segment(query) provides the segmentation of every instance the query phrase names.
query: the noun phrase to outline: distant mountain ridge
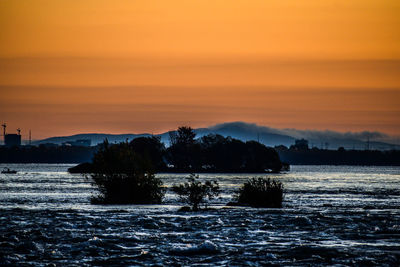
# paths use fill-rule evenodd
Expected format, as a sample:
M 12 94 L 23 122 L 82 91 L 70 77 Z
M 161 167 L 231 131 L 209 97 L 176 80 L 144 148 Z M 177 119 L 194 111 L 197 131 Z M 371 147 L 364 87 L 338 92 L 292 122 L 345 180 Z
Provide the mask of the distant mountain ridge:
M 120 142 L 133 139 L 139 137 L 147 136 L 151 136 L 151 134 L 114 134 L 92 133 L 88 133 L 86 134 L 79 134 L 68 136 L 66 136 L 52 137 L 40 140 L 34 141 L 33 144 L 36 145 L 50 143 L 61 145 L 62 143 L 69 142 L 77 140 L 86 139 L 90 139 L 92 144 L 93 145 L 97 145 L 98 143 L 102 143 L 106 138 L 111 143 Z
M 277 129 L 250 123 L 240 122 L 230 122 L 215 125 L 207 128 L 199 128 L 195 129 L 198 138 L 210 134 L 219 134 L 225 136 L 230 136 L 243 141 L 256 140 L 268 146 L 272 146 L 283 145 L 288 147 L 294 143 L 296 139 L 304 138 L 308 140 L 310 147 L 314 146 L 320 148 L 336 149 L 342 147 L 349 149 L 371 149 L 386 150 L 399 148 L 399 146 L 379 140 L 387 137 L 386 135 L 378 132 L 371 132 L 343 133 L 332 131 L 312 131 L 292 129 Z M 90 139 L 93 145 L 103 142 L 107 138 L 110 143 L 121 142 L 139 137 L 152 136 L 148 133 L 138 134 L 112 134 L 90 133 L 88 134 L 80 134 L 69 136 L 53 137 L 33 142 L 34 145 L 49 143 L 60 144 L 67 142 L 74 141 L 80 139 Z M 161 137 L 161 141 L 169 146 L 169 131 L 161 134 L 155 135 Z

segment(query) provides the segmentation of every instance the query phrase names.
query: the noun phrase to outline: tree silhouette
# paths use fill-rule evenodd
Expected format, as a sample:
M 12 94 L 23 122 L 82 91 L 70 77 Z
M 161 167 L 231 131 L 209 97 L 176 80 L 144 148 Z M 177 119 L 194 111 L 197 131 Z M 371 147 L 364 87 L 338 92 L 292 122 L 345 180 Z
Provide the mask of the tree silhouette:
M 130 143 L 130 147 L 138 154 L 146 160 L 152 163 L 154 170 L 158 171 L 166 169 L 166 165 L 163 159 L 165 155 L 165 148 L 164 144 L 160 142 L 160 137 L 151 136 L 153 137 L 140 137 L 133 139 Z
M 167 157 L 169 161 L 174 167 L 178 171 L 192 172 L 194 170 L 199 168 L 200 162 L 200 155 L 201 149 L 199 145 L 195 140 L 196 134 L 192 128 L 184 126 L 178 128 L 176 134 L 171 141 L 171 146 L 167 150 Z
M 134 151 L 129 143 L 111 144 L 106 140 L 101 146 L 98 152 L 94 155 L 93 159 L 92 168 L 93 172 L 90 176 L 98 190 L 99 194 L 92 198 L 92 203 L 111 204 L 118 204 L 161 203 L 164 193 L 161 180 L 154 176 L 154 167 L 152 162 L 147 158 L 142 156 Z

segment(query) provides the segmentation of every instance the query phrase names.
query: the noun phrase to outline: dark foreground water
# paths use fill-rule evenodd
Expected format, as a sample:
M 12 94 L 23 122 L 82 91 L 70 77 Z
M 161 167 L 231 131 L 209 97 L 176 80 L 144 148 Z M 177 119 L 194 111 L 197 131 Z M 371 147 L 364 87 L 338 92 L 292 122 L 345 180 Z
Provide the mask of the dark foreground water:
M 352 265 L 400 266 L 400 167 L 386 167 L 293 166 L 289 173 L 270 176 L 282 180 L 286 189 L 284 209 L 225 208 L 224 204 L 230 201 L 232 193 L 248 178 L 255 175 L 220 174 L 199 176 L 206 179 L 216 178 L 223 189 L 222 197 L 212 202 L 213 210 L 194 213 L 177 211 L 180 204 L 175 195 L 168 192 L 165 205 L 149 206 L 96 206 L 90 204 L 89 199 L 94 192 L 90 182 L 79 175 L 72 175 L 65 172 L 70 165 L 21 164 L 8 166 L 19 171 L 16 175 L 0 175 L 0 265 L 54 265 L 58 266 L 111 265 L 204 265 L 208 266 L 277 265 Z M 185 175 L 159 175 L 167 186 L 182 181 Z

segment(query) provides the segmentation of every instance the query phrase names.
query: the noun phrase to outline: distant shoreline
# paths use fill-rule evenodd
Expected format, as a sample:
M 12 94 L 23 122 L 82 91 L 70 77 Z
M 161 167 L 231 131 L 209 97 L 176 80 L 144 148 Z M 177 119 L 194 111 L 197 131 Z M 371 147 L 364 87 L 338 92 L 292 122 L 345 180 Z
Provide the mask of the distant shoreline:
M 289 149 L 281 150 L 276 148 L 282 162 L 288 163 L 290 165 L 324 165 L 367 166 L 400 166 L 400 150 L 383 151 L 373 150 L 333 150 L 311 149 L 298 151 Z M 22 147 L 10 148 L 0 147 L 0 163 L 46 163 L 73 164 L 87 162 L 91 162 L 93 155 L 97 151 L 98 147 L 38 147 L 34 146 L 30 147 Z M 206 170 L 201 172 L 206 174 Z
M 341 149 L 335 150 L 317 149 L 300 150 L 290 150 L 292 149 L 283 150 L 277 149 L 277 151 L 281 160 L 291 165 L 331 165 L 360 166 L 400 166 L 400 150 L 381 151 L 377 150 L 347 150 Z

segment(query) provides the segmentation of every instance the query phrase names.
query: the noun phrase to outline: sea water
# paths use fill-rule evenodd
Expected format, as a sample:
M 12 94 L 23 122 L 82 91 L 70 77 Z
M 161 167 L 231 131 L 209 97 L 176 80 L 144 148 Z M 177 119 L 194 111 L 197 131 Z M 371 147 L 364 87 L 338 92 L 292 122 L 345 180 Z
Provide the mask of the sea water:
M 400 167 L 322 166 L 292 166 L 290 172 L 279 174 L 201 174 L 200 179 L 217 179 L 222 191 L 220 197 L 209 202 L 213 209 L 197 212 L 178 212 L 179 207 L 183 205 L 170 189 L 171 185 L 183 182 L 188 175 L 182 174 L 159 174 L 167 190 L 163 205 L 90 205 L 90 198 L 96 191 L 89 178 L 78 174 L 68 174 L 67 169 L 74 165 L 56 164 L 0 164 L 1 169 L 6 166 L 16 170 L 18 174 L 0 174 L 0 265 L 26 265 L 41 266 L 49 264 L 75 266 L 94 265 L 194 265 L 216 266 L 269 265 L 353 265 L 400 266 Z M 268 177 L 280 180 L 285 186 L 283 209 L 256 209 L 245 207 L 225 207 L 239 187 L 250 177 Z

